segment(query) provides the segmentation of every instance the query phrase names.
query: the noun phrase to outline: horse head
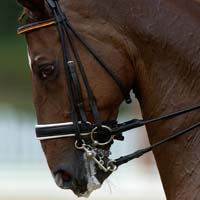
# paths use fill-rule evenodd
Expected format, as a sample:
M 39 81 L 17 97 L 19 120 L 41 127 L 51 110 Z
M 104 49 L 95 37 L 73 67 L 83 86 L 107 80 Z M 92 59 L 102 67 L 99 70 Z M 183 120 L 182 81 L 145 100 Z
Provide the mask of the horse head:
M 200 125 L 198 112 L 190 116 L 189 112 L 200 109 L 200 105 L 188 108 L 187 105 L 193 105 L 199 103 L 199 53 L 200 40 L 199 33 L 200 5 L 198 1 L 179 0 L 175 1 L 159 0 L 145 0 L 141 1 L 133 0 L 120 1 L 112 0 L 81 0 L 34 0 L 30 1 L 20 0 L 27 16 L 27 24 L 18 30 L 18 33 L 25 33 L 32 76 L 34 102 L 38 121 L 36 128 L 37 136 L 40 140 L 50 168 L 58 186 L 62 188 L 73 190 L 78 196 L 85 196 L 100 186 L 116 167 L 153 149 L 167 199 L 195 199 L 199 197 L 200 159 L 199 154 L 200 150 L 198 129 Z M 114 139 L 123 139 L 120 132 L 146 124 L 151 146 L 115 160 L 109 160 L 109 149 Z M 140 104 L 144 120 L 133 120 L 120 124 L 116 122 L 119 106 L 124 99 L 130 103 L 129 93 L 132 87 Z M 184 117 L 179 117 L 176 121 L 172 121 L 172 117 L 184 114 L 189 113 Z M 184 135 L 189 132 L 194 134 Z M 168 141 L 168 146 L 164 145 Z
M 108 159 L 109 149 L 113 141 L 108 138 L 108 141 L 103 138 L 97 139 L 96 130 L 102 132 L 109 131 L 109 127 L 106 122 L 112 123 L 117 119 L 118 111 L 120 105 L 132 87 L 134 78 L 133 63 L 134 62 L 131 58 L 126 38 L 111 24 L 99 18 L 94 18 L 89 15 L 87 10 L 80 10 L 73 1 L 59 1 L 59 6 L 62 11 L 58 17 L 67 17 L 65 20 L 70 22 L 83 39 L 78 38 L 68 24 L 64 24 L 69 27 L 57 26 L 61 21 L 55 21 L 55 15 L 52 3 L 58 3 L 57 1 L 31 0 L 33 1 L 17 0 L 21 5 L 26 8 L 27 18 L 27 25 L 20 30 L 25 32 L 30 66 L 32 74 L 33 97 L 39 126 L 39 130 L 50 127 L 54 124 L 53 128 L 63 126 L 72 126 L 67 136 L 46 138 L 41 140 L 42 147 L 45 154 L 52 173 L 58 186 L 65 189 L 71 189 L 79 196 L 87 195 L 95 189 L 97 189 L 110 174 L 112 170 L 102 170 L 102 167 L 96 162 L 108 163 Z M 99 158 L 97 162 L 89 157 L 92 151 L 99 143 L 104 143 L 98 148 L 101 152 L 99 156 L 103 154 L 103 158 Z M 95 126 L 92 129 L 93 135 L 83 135 L 79 127 L 89 125 L 89 129 L 91 124 Z M 91 48 L 96 50 L 96 54 L 92 55 L 84 45 L 80 40 L 84 40 Z M 97 54 L 102 60 L 97 62 L 95 55 Z M 101 67 L 105 63 L 109 63 L 109 68 Z M 91 139 L 96 144 L 91 147 Z M 75 135 L 69 138 L 70 133 Z M 78 128 L 72 125 L 78 124 Z M 86 150 L 81 152 L 80 148 Z M 82 145 L 78 145 L 79 141 Z M 93 158 L 97 158 L 92 154 Z

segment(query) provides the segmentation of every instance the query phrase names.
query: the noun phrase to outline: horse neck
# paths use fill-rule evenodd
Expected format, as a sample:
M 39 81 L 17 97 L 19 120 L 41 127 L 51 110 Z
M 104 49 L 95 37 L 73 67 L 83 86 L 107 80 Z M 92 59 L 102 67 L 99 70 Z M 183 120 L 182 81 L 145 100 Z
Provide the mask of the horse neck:
M 137 62 L 137 77 L 135 91 L 140 103 L 144 118 L 149 118 L 175 111 L 195 105 L 200 102 L 199 89 L 200 91 L 200 70 L 199 66 L 200 48 L 200 39 L 199 35 L 200 31 L 199 23 L 200 7 L 198 3 L 187 1 L 163 1 L 149 0 L 147 1 L 137 1 L 137 8 L 133 12 L 132 24 L 129 24 L 129 34 L 138 49 Z M 200 158 L 199 154 L 200 150 L 200 136 L 197 129 L 173 141 L 162 146 L 154 151 L 154 153 L 165 191 L 168 199 L 195 199 L 200 197 L 199 190 L 200 170 L 199 166 L 200 162 Z M 177 118 L 147 126 L 148 134 L 151 144 L 179 130 L 186 128 L 199 121 L 199 116 L 197 112 L 177 117 Z

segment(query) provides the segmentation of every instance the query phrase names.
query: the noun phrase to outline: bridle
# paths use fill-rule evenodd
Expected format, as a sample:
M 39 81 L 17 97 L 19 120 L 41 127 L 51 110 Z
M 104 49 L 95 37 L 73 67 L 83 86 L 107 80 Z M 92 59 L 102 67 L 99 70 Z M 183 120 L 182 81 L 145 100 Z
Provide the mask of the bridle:
M 39 140 L 49 140 L 58 138 L 73 137 L 76 139 L 75 146 L 76 149 L 84 151 L 88 159 L 94 160 L 101 170 L 107 172 L 116 170 L 121 165 L 141 156 L 157 147 L 178 137 L 200 126 L 200 122 L 194 124 L 190 127 L 175 133 L 168 137 L 146 148 L 137 151 L 133 153 L 114 160 L 110 160 L 104 150 L 101 149 L 101 146 L 105 146 L 111 143 L 115 139 L 120 140 L 124 139 L 122 132 L 123 132 L 149 124 L 157 121 L 169 119 L 195 110 L 200 109 L 200 105 L 199 105 L 186 109 L 159 117 L 147 120 L 137 119 L 133 119 L 119 124 L 116 120 L 103 122 L 100 118 L 99 110 L 98 109 L 95 98 L 89 84 L 88 80 L 72 35 L 76 38 L 95 59 L 99 65 L 108 73 L 118 86 L 124 96 L 126 103 L 131 103 L 131 98 L 129 93 L 124 85 L 114 72 L 113 73 L 110 69 L 98 56 L 95 52 L 74 29 L 63 12 L 57 0 L 45 0 L 52 11 L 54 18 L 47 20 L 29 24 L 23 26 L 18 29 L 18 34 L 26 33 L 32 31 L 54 25 L 56 26 L 58 31 L 62 48 L 64 60 L 64 65 L 69 95 L 69 100 L 72 112 L 71 116 L 72 122 L 52 124 L 36 125 L 36 135 Z M 85 86 L 87 92 L 89 104 L 94 118 L 94 123 L 88 122 L 84 107 L 82 93 L 79 79 L 72 56 L 70 54 L 70 49 L 72 52 Z M 86 143 L 84 137 L 90 137 L 90 144 Z

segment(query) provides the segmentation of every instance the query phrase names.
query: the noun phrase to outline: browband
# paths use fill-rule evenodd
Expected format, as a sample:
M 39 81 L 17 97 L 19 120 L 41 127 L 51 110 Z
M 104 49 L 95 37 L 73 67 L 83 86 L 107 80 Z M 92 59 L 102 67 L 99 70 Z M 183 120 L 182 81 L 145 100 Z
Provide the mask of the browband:
M 17 34 L 23 34 L 30 31 L 38 29 L 45 27 L 52 26 L 50 25 L 55 25 L 56 23 L 54 19 L 52 19 L 54 18 L 42 21 L 32 23 L 28 24 L 25 25 L 18 28 L 17 30 Z

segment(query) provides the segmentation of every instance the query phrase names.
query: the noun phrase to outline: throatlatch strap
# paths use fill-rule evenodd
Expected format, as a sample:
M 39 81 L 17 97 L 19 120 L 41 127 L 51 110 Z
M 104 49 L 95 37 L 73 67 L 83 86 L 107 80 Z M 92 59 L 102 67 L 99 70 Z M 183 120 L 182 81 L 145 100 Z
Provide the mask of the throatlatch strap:
M 126 101 L 126 103 L 130 104 L 132 102 L 131 97 L 129 93 L 127 93 L 126 88 L 122 82 L 121 81 L 116 74 L 114 74 L 112 70 L 103 62 L 96 53 L 94 49 L 92 49 L 92 47 L 88 45 L 85 41 L 80 35 L 79 33 L 75 31 L 75 30 L 71 25 L 68 20 L 67 22 L 66 20 L 66 24 L 71 30 L 75 36 L 83 45 L 88 51 L 95 59 L 99 64 L 110 76 L 116 83 L 120 89 Z

